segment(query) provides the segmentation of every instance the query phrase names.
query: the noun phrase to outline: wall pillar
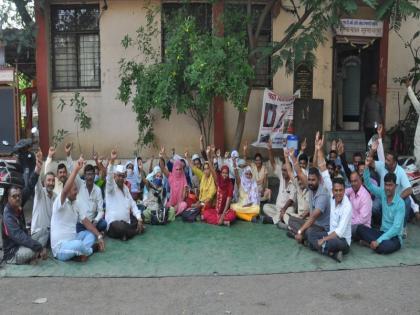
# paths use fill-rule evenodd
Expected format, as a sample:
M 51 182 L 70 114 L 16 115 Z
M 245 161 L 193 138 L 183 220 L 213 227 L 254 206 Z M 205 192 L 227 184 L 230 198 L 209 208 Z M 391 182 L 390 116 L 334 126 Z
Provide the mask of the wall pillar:
M 39 135 L 40 147 L 45 155 L 48 151 L 49 143 L 49 119 L 48 115 L 49 111 L 48 82 L 48 44 L 47 40 L 48 38 L 46 24 L 47 22 L 44 10 L 40 6 L 40 1 L 36 0 L 35 3 L 35 17 L 37 26 L 36 45 L 36 85 L 39 105 L 38 109 L 39 121 Z

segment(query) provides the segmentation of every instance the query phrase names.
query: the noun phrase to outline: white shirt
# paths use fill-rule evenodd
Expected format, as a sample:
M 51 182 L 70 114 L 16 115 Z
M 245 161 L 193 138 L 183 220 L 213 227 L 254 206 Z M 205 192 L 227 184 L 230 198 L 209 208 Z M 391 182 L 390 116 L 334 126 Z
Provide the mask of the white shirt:
M 64 185 L 56 176 L 55 178 L 55 182 L 54 193 L 58 196 L 62 191 L 64 187 Z M 52 172 L 57 175 L 57 169 L 52 169 L 52 160 L 49 156 L 46 160 L 45 165 L 45 172 Z M 68 168 L 73 162 L 70 156 L 68 156 L 66 160 L 67 166 L 67 170 L 69 174 L 70 170 Z
M 275 173 L 279 180 L 279 190 L 278 195 L 276 201 L 276 205 L 279 209 L 285 206 L 285 205 L 288 200 L 292 200 L 293 204 L 290 208 L 295 210 L 297 194 L 296 188 L 294 184 L 292 179 L 290 179 L 287 183 L 282 174 L 282 169 L 283 163 L 279 160 L 277 161 L 276 162 Z
M 339 238 L 345 238 L 350 247 L 351 241 L 351 227 L 352 209 L 351 202 L 345 194 L 342 201 L 342 202 L 337 205 L 335 200 L 332 196 L 330 203 L 330 230 L 328 234 L 335 232 Z
M 420 166 L 420 119 L 418 119 L 417 124 L 414 140 L 414 154 L 416 158 L 416 164 L 419 168 Z M 410 100 L 414 107 L 418 115 L 419 114 L 420 116 L 420 103 L 411 87 L 412 86 L 408 87 L 408 95 L 410 99 Z
M 107 221 L 108 227 L 112 222 L 117 221 L 124 221 L 130 224 L 130 217 L 131 211 L 137 220 L 141 221 L 141 212 L 138 210 L 136 202 L 133 199 L 129 191 L 128 187 L 124 185 L 122 190 L 118 187 L 114 179 L 114 165 L 109 164 L 108 169 L 106 180 L 106 207 L 105 220 Z
M 72 202 L 66 198 L 65 202 L 61 205 L 61 194 L 57 196 L 57 197 L 53 205 L 52 217 L 51 222 L 51 246 L 54 257 L 56 257 L 57 252 L 61 243 L 66 241 L 75 240 L 77 235 L 76 230 L 76 224 L 84 219 L 84 215 L 80 211 L 76 201 Z
M 51 220 L 52 214 L 53 204 L 57 196 L 53 191 L 51 199 L 45 187 L 42 186 L 41 181 L 41 176 L 40 176 L 37 183 L 35 187 L 35 193 L 31 224 L 31 233 L 32 235 L 37 232 L 44 228 L 50 228 L 51 224 Z
M 91 192 L 90 193 L 87 187 L 86 182 L 77 175 L 77 184 L 79 191 L 77 197 L 77 201 L 80 209 L 84 214 L 91 222 L 95 220 L 97 222 L 104 217 L 103 205 L 103 200 L 102 193 L 100 188 L 94 184 Z

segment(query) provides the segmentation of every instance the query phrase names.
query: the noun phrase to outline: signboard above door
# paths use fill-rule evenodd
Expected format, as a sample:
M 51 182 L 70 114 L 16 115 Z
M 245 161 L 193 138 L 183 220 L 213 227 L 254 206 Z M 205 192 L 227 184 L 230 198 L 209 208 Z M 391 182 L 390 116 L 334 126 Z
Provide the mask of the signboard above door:
M 374 20 L 352 19 L 341 19 L 341 25 L 335 29 L 336 35 L 343 36 L 349 36 L 370 37 L 383 37 L 383 22 Z
M 13 83 L 14 81 L 14 68 L 1 68 L 0 66 L 0 83 Z

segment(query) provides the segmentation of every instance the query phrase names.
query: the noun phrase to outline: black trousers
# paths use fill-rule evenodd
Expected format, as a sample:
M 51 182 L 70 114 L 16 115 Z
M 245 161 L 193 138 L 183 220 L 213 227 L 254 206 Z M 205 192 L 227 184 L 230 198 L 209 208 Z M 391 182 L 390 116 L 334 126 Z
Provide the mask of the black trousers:
M 384 232 L 367 227 L 363 225 L 359 225 L 356 231 L 358 238 L 370 244 L 372 241 L 376 241 Z M 390 239 L 382 241 L 379 245 L 375 250 L 376 253 L 381 254 L 390 254 L 400 249 L 401 245 L 399 238 L 396 236 Z
M 138 222 L 138 221 L 132 214 L 130 217 L 130 222 L 132 223 L 128 223 L 124 221 L 115 221 L 110 224 L 109 227 L 107 234 L 109 237 L 119 239 L 129 239 L 133 237 L 138 234 L 137 228 Z
M 289 230 L 295 234 L 297 234 L 297 231 L 302 227 L 306 220 L 292 216 L 290 216 L 288 226 L 289 226 Z M 305 230 L 303 237 L 304 241 L 309 239 L 309 234 L 315 232 L 323 232 L 324 230 L 325 229 L 315 224 L 312 225 L 312 226 Z
M 329 234 L 325 231 L 310 231 L 308 237 L 309 247 L 313 250 L 318 251 L 325 255 L 329 255 L 331 253 L 335 253 L 341 251 L 346 255 L 349 251 L 350 247 L 347 243 L 345 238 L 336 238 L 326 241 L 324 247 L 318 245 L 318 241 Z

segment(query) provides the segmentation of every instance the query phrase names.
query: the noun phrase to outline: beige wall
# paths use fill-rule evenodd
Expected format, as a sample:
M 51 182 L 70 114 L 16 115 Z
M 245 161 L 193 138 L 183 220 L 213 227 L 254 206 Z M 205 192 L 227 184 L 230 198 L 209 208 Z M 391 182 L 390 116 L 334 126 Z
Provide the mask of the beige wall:
M 395 125 L 398 121 L 398 96 L 401 107 L 401 119 L 404 119 L 409 109 L 409 104 L 404 104 L 404 98 L 406 94 L 406 90 L 405 85 L 401 85 L 393 80 L 396 77 L 401 77 L 407 75 L 409 70 L 414 66 L 413 59 L 408 48 L 404 48 L 404 43 L 410 40 L 415 32 L 420 29 L 420 20 L 408 19 L 403 25 L 398 33 L 404 39 L 401 39 L 394 31 L 390 31 L 389 42 L 388 69 L 387 84 L 387 95 L 386 118 L 386 128 L 389 128 Z M 420 47 L 420 38 L 417 38 L 414 47 Z
M 126 51 L 121 47 L 121 40 L 127 33 L 133 35 L 138 27 L 145 23 L 145 1 L 131 0 L 108 0 L 108 10 L 103 12 L 100 21 L 101 51 L 101 89 L 97 91 L 81 92 L 88 104 L 88 112 L 92 119 L 92 129 L 79 135 L 82 150 L 86 155 L 91 153 L 95 143 L 95 149 L 101 154 L 106 154 L 116 145 L 122 157 L 130 157 L 136 149 L 137 133 L 137 124 L 130 106 L 125 107 L 121 102 L 116 99 L 119 80 L 119 69 L 118 62 L 121 57 L 130 57 L 136 54 L 136 50 Z M 198 151 L 198 142 L 199 132 L 193 120 L 187 116 L 174 114 L 169 121 L 159 119 L 159 114 L 154 125 L 157 146 L 164 145 L 168 151 L 173 147 L 181 154 L 187 146 L 192 153 Z M 313 97 L 324 100 L 324 132 L 331 129 L 331 101 L 332 69 L 333 52 L 332 47 L 332 34 L 328 34 L 328 41 L 317 50 L 317 64 L 314 70 L 314 76 Z M 395 97 L 398 88 L 392 81 L 392 77 L 401 74 L 402 70 L 407 71 L 411 65 L 406 50 L 402 49 L 401 41 L 392 33 L 390 37 L 387 126 L 395 123 L 396 116 Z M 57 108 L 60 98 L 69 100 L 75 91 L 69 92 L 52 92 L 50 98 L 50 131 L 51 137 L 58 128 L 63 128 L 72 132 L 65 140 L 77 142 L 75 126 L 73 122 L 73 114 L 67 109 L 62 113 L 57 112 Z M 252 92 L 248 109 L 243 141 L 253 142 L 257 137 L 260 120 L 263 90 L 259 89 Z M 291 95 L 293 91 L 293 76 L 285 73 L 284 69 L 279 69 L 273 80 L 273 90 L 282 95 Z M 225 103 L 225 128 L 226 148 L 231 150 L 237 118 L 237 113 L 233 106 Z M 291 21 L 288 15 L 281 13 L 273 22 L 273 40 L 281 39 L 284 31 Z M 420 27 L 419 21 L 411 21 L 403 28 L 402 33 L 407 36 Z M 140 152 L 142 156 L 156 155 L 157 149 L 145 149 Z M 156 45 L 160 45 L 160 38 L 156 38 Z

